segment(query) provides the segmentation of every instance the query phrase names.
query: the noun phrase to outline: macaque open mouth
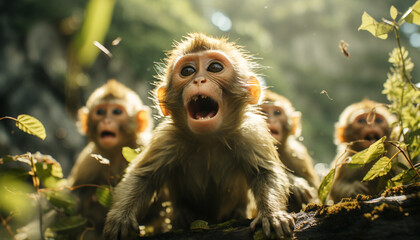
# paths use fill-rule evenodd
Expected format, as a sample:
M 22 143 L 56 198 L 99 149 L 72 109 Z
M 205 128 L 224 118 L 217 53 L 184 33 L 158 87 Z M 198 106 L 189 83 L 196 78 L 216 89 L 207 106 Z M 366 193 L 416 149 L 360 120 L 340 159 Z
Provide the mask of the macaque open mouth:
M 116 137 L 116 134 L 114 132 L 108 131 L 103 131 L 100 133 L 100 137 L 102 138 L 111 137 Z
M 276 135 L 280 134 L 279 133 L 279 131 L 278 130 L 273 128 L 269 128 L 271 134 Z
M 192 118 L 197 120 L 202 119 L 207 119 L 212 118 L 217 114 L 218 110 L 218 103 L 210 97 L 209 96 L 201 95 L 194 95 L 190 100 L 188 104 L 188 110 L 189 114 Z
M 372 132 L 367 134 L 366 134 L 363 139 L 370 142 L 374 142 L 378 141 L 381 137 L 378 133 L 374 132 Z

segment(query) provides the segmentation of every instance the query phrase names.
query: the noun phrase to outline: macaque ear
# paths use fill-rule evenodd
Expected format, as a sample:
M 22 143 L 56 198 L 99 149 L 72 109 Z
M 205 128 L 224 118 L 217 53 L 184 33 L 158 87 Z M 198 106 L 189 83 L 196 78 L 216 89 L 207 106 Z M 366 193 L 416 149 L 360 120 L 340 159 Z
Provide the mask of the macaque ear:
M 162 113 L 164 116 L 168 116 L 169 115 L 169 111 L 166 107 L 164 101 L 164 100 L 166 96 L 166 88 L 162 87 L 160 87 L 157 92 L 158 98 L 160 109 Z
M 140 133 L 146 130 L 148 126 L 149 122 L 148 116 L 148 112 L 145 110 L 140 110 L 137 114 L 137 120 L 136 118 L 139 128 L 138 126 L 137 132 Z
M 336 132 L 337 136 L 336 134 L 336 139 L 341 143 L 347 142 L 347 139 L 345 137 L 345 127 L 339 127 Z
M 248 80 L 247 83 L 247 87 L 248 85 L 251 97 L 251 98 L 249 102 L 251 104 L 257 104 L 259 101 L 261 94 L 261 88 L 260 84 L 258 80 L 255 76 L 251 76 Z
M 296 111 L 294 113 L 293 111 L 291 118 L 291 122 L 292 126 L 290 134 L 295 135 L 297 137 L 301 135 L 301 112 L 297 111 Z
M 87 107 L 83 107 L 78 110 L 78 120 L 77 125 L 79 129 L 79 130 L 82 134 L 86 135 L 88 131 L 88 123 L 89 111 Z

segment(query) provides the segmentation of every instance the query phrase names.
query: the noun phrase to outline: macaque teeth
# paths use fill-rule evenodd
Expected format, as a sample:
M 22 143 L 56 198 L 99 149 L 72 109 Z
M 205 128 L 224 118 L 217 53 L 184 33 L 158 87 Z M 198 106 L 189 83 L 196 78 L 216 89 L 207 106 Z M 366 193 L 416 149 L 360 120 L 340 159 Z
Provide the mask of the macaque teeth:
M 202 98 L 205 99 L 209 96 L 201 95 Z
M 198 100 L 198 96 L 196 95 L 192 97 L 192 100 L 197 101 Z

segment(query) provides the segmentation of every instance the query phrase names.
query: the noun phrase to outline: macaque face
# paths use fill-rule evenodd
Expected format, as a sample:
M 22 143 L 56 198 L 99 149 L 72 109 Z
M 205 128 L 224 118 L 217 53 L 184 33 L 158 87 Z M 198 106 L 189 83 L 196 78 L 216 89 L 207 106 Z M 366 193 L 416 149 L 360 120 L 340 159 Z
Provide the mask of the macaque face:
M 387 121 L 382 115 L 375 113 L 365 113 L 357 116 L 353 121 L 348 128 L 350 128 L 352 134 L 348 134 L 347 138 L 349 142 L 354 141 L 361 140 L 360 143 L 354 143 L 359 148 L 358 150 L 366 149 L 372 144 L 384 136 L 389 136 L 390 132 L 390 128 Z
M 287 117 L 283 109 L 284 108 L 282 108 L 271 103 L 266 103 L 261 105 L 262 111 L 266 114 L 268 126 L 271 134 L 279 143 L 281 143 L 287 135 Z
M 93 135 L 94 139 L 97 139 L 97 144 L 103 148 L 111 148 L 115 147 L 120 143 L 124 142 L 123 136 L 121 128 L 128 123 L 129 119 L 128 113 L 124 107 L 118 104 L 106 103 L 102 103 L 104 104 L 99 104 L 92 109 L 91 110 L 90 118 L 96 131 L 93 132 L 94 136 Z
M 213 133 L 218 130 L 223 122 L 223 113 L 226 112 L 224 108 L 225 106 L 223 99 L 223 87 L 229 84 L 232 80 L 234 76 L 234 70 L 231 62 L 227 56 L 220 51 L 199 51 L 201 52 L 187 54 L 183 56 L 175 62 L 172 75 L 172 84 L 175 89 L 182 89 L 182 97 L 183 105 L 187 112 L 186 116 L 187 124 L 191 131 L 197 134 L 206 134 Z

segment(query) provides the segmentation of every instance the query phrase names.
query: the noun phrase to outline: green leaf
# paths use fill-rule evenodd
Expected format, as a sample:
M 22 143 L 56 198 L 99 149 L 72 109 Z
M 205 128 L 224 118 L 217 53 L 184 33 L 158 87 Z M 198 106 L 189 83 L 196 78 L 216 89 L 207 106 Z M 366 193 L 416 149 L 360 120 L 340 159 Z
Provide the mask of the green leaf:
M 328 194 L 330 191 L 335 174 L 335 168 L 334 168 L 330 170 L 330 171 L 324 178 L 319 187 L 318 192 L 319 197 L 322 203 L 324 202 L 328 195 Z
M 80 227 L 86 224 L 87 220 L 84 218 L 80 216 L 70 216 L 72 217 L 64 218 L 60 218 L 55 224 L 50 227 L 53 232 L 65 231 L 75 229 Z
M 17 119 L 16 126 L 23 131 L 27 133 L 38 137 L 42 139 L 43 141 L 46 137 L 46 134 L 45 129 L 42 123 L 37 119 L 31 116 L 24 114 L 17 116 Z
M 141 151 L 139 148 L 135 149 L 133 149 L 129 147 L 123 147 L 122 152 L 123 155 L 127 162 L 131 162 L 132 161 L 138 156 Z
M 77 201 L 76 197 L 72 194 L 66 190 L 52 190 L 44 192 L 46 199 L 53 205 L 59 208 L 64 209 L 67 213 L 72 214 L 75 212 L 75 208 Z
M 393 187 L 396 186 L 401 186 L 404 184 L 408 183 L 414 179 L 417 175 L 415 169 L 414 171 L 413 167 L 402 172 L 391 179 L 387 182 L 387 188 Z M 415 168 L 419 171 L 420 166 L 419 168 Z
M 108 208 L 110 208 L 112 204 L 112 195 L 110 191 L 109 186 L 105 185 L 102 185 L 102 187 L 96 189 L 96 195 L 99 203 L 104 206 Z
M 379 23 L 372 17 L 367 13 L 365 11 L 362 16 L 362 23 L 358 29 L 360 32 L 360 30 L 364 30 L 368 31 L 373 35 L 381 39 L 387 39 L 388 35 L 388 34 L 393 28 L 393 26 L 388 24 L 384 22 Z
M 196 220 L 191 223 L 190 228 L 192 230 L 209 229 L 208 222 L 207 222 L 203 220 Z
M 395 20 L 398 14 L 398 11 L 396 7 L 395 6 L 391 6 L 390 11 L 390 15 L 393 20 Z
M 408 9 L 406 13 L 404 14 L 402 18 L 407 22 L 410 23 L 420 25 L 420 1 L 417 1 L 412 7 Z
M 385 135 L 384 137 L 383 137 L 379 140 L 371 145 L 366 149 L 353 155 L 349 164 L 363 165 L 379 158 L 385 151 L 384 142 L 386 139 Z
M 368 172 L 363 179 L 363 181 L 370 181 L 376 178 L 387 174 L 391 169 L 392 163 L 391 165 L 391 160 L 387 157 L 382 157 L 376 162 Z

